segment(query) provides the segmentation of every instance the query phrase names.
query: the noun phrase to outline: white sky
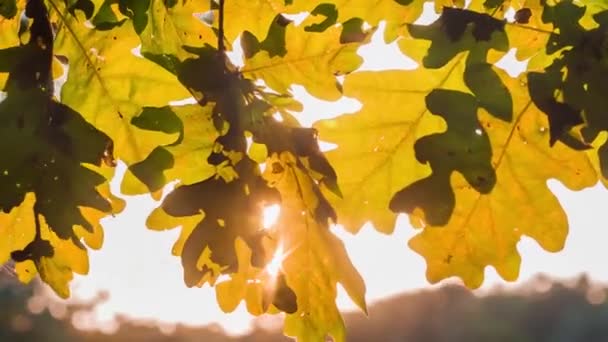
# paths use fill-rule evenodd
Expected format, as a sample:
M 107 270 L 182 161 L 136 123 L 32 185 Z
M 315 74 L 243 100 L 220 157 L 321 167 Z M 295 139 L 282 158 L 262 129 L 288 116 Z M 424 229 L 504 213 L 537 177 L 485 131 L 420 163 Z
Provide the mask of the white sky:
M 169 325 L 176 323 L 199 325 L 217 322 L 232 333 L 245 333 L 250 327 L 251 318 L 242 305 L 233 314 L 223 314 L 216 303 L 214 291 L 208 287 L 189 289 L 183 284 L 180 260 L 169 253 L 180 230 L 160 232 L 148 231 L 145 226 L 146 215 L 158 204 L 146 196 L 130 199 L 124 213 L 105 221 L 105 242 L 101 251 L 90 251 L 90 274 L 76 279 L 71 286 L 75 298 L 90 299 L 100 290 L 108 291 L 110 296 L 107 302 L 98 306 L 92 315 L 81 314 L 73 323 L 80 328 L 100 327 L 111 332 L 116 326 L 114 319 L 116 315 L 124 315 L 135 319 L 156 320 Z M 604 262 L 608 257 L 608 232 L 605 227 L 608 220 L 608 211 L 604 208 L 608 200 L 608 192 L 600 186 L 579 192 L 571 192 L 557 182 L 550 182 L 551 187 L 557 195 L 569 216 L 571 230 L 564 250 L 556 255 L 545 252 L 532 239 L 524 238 L 518 246 L 523 258 L 519 284 L 540 272 L 556 277 L 572 277 L 586 271 L 595 280 L 608 282 L 608 269 Z M 353 262 L 366 281 L 368 303 L 405 291 L 429 286 L 425 278 L 425 265 L 423 259 L 407 247 L 407 241 L 417 232 L 409 226 L 406 217 L 400 217 L 394 234 L 390 236 L 379 234 L 371 226 L 367 226 L 354 236 L 338 228 L 333 229 L 343 240 Z M 386 46 L 381 43 L 381 30 L 374 37 L 374 43 L 359 50 L 365 59 L 363 70 L 375 70 L 396 68 L 410 69 L 416 66 L 398 51 L 396 44 Z M 303 88 L 295 86 L 294 93 L 305 105 L 305 112 L 299 115 L 305 125 L 312 124 L 304 118 L 327 118 L 342 113 L 356 111 L 361 105 L 354 99 L 345 99 L 334 103 L 318 100 L 308 95 Z M 499 64 L 511 74 L 516 74 L 525 68 L 525 63 L 516 63 L 512 53 Z M 483 290 L 504 283 L 493 270 L 487 269 Z M 355 308 L 342 291 L 338 299 L 341 308 L 351 309 Z M 114 181 L 113 188 L 118 193 L 118 182 Z

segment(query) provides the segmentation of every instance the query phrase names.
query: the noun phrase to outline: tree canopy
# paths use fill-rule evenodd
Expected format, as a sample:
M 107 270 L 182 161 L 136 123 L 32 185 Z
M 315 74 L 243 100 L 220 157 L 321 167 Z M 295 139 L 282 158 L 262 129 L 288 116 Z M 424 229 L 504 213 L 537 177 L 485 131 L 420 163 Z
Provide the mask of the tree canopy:
M 244 300 L 251 315 L 285 312 L 284 334 L 306 341 L 345 340 L 344 323 L 335 303 L 338 284 L 366 312 L 365 284 L 330 225 L 338 223 L 354 234 L 368 221 L 381 233 L 392 233 L 398 213 L 406 213 L 419 232 L 408 244 L 427 261 L 427 280 L 434 283 L 455 275 L 472 289 L 481 286 L 485 268 L 492 265 L 505 280 L 516 280 L 521 262 L 516 246 L 522 236 L 529 236 L 551 253 L 562 249 L 569 229 L 566 215 L 546 181 L 556 179 L 574 191 L 608 181 L 608 99 L 602 90 L 608 75 L 608 3 L 604 0 L 380 0 L 210 0 L 0 0 L 0 166 L 0 264 L 12 260 L 19 279 L 26 283 L 37 274 L 61 297 L 68 297 L 72 273 L 88 273 L 87 250 L 101 248 L 104 234 L 99 220 L 123 211 L 125 202 L 108 188 L 118 161 L 128 165 L 120 189 L 125 195 L 148 194 L 159 199 L 167 183 L 175 186 L 146 220 L 150 230 L 182 229 L 171 253 L 181 258 L 186 286 L 215 285 L 219 306 L 228 313 Z M 419 65 L 413 70 L 358 71 L 364 60 L 358 53 L 382 22 L 384 43 L 394 43 Z M 334 101 L 346 96 L 360 101 L 362 109 L 303 127 L 292 114 L 303 109 L 291 92 L 295 84 L 319 99 Z M 528 62 L 525 72 L 513 77 L 495 63 L 514 54 L 516 60 Z M 280 217 L 272 227 L 263 227 L 263 209 L 272 204 L 280 205 Z M 235 66 L 226 55 L 237 43 L 243 50 L 243 65 Z M 437 20 L 425 26 L 417 21 L 426 9 L 440 14 Z M 338 145 L 334 150 L 322 152 L 318 139 Z M 304 18 L 301 22 L 291 19 L 295 13 Z

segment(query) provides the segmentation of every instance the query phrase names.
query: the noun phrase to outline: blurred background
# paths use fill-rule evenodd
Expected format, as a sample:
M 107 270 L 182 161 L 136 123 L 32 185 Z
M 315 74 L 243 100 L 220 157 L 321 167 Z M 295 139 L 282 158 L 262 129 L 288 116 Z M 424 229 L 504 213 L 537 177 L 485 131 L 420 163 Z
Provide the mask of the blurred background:
M 400 294 L 371 304 L 368 318 L 361 313 L 347 312 L 345 316 L 348 333 L 348 341 L 409 341 L 424 342 L 463 341 L 516 342 L 595 342 L 608 341 L 608 304 L 605 300 L 608 289 L 591 281 L 586 275 L 559 281 L 542 274 L 516 287 L 508 289 L 497 287 L 483 293 L 474 293 L 456 284 L 450 284 L 428 290 L 421 290 Z M 19 285 L 13 276 L 0 272 L 0 341 L 228 341 L 290 341 L 282 335 L 280 317 L 269 317 L 253 320 L 251 330 L 243 334 L 228 334 L 217 323 L 195 327 L 179 324 L 166 328 L 156 322 L 118 317 L 119 325 L 114 331 L 106 332 L 80 327 L 78 322 L 87 319 L 98 305 L 109 299 L 103 293 L 86 303 L 72 304 L 56 301 L 49 297 L 46 289 L 36 282 L 27 286 Z

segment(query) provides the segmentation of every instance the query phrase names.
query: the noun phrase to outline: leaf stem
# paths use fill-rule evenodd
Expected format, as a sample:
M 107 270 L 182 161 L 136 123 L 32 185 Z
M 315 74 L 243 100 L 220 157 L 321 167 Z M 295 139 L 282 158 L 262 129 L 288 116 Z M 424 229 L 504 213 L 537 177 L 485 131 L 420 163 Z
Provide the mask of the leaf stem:
M 506 25 L 508 25 L 518 27 L 522 29 L 533 31 L 550 35 L 554 33 L 553 31 L 550 31 L 533 27 L 531 26 L 524 25 L 517 23 L 513 23 L 507 22 Z
M 33 212 L 34 216 L 35 226 L 35 242 L 36 240 L 38 241 L 42 240 L 41 233 L 41 228 L 38 211 L 34 208 Z
M 51 71 L 52 67 L 53 45 L 53 34 L 46 6 L 42 0 L 31 0 L 27 2 L 25 15 L 33 20 L 30 30 L 30 39 L 28 44 L 35 46 L 39 52 L 41 58 L 45 61 L 37 66 L 35 65 L 30 66 L 30 68 L 36 68 L 35 72 L 40 73 L 38 77 L 40 88 L 47 94 L 53 94 L 53 85 Z
M 225 53 L 224 36 L 224 0 L 219 0 L 219 12 L 218 33 L 218 49 L 221 53 Z

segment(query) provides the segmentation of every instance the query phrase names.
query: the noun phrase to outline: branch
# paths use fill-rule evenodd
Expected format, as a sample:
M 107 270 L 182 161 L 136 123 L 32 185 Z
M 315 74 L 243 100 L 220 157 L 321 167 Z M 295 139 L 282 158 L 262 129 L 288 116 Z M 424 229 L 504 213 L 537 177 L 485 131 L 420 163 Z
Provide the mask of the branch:
M 218 34 L 218 49 L 221 53 L 225 52 L 224 37 L 224 0 L 219 0 L 219 13 Z

